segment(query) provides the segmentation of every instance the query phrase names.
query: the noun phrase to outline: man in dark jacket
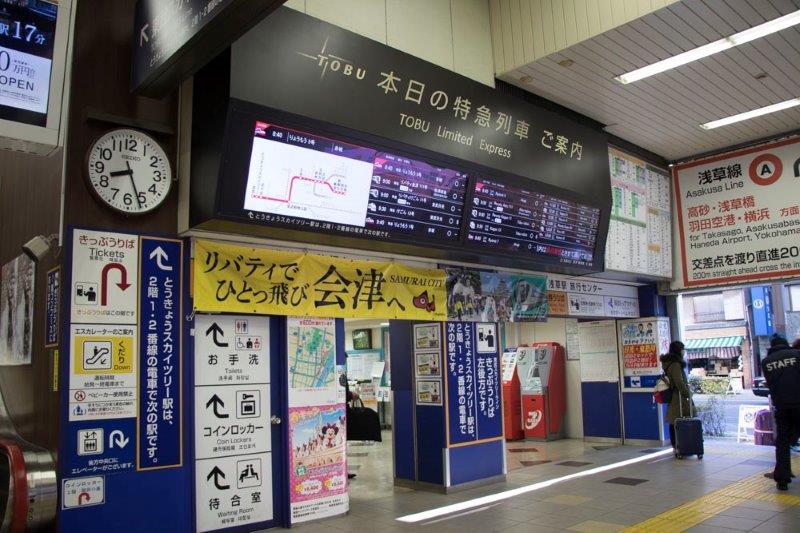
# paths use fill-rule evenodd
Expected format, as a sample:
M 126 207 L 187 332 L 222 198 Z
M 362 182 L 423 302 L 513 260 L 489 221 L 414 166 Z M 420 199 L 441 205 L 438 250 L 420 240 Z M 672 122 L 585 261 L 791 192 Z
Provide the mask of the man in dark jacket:
M 760 363 L 769 388 L 772 402 L 775 407 L 775 417 L 777 432 L 776 455 L 776 464 L 773 476 L 779 490 L 788 490 L 788 484 L 791 480 L 791 467 L 790 446 L 792 437 L 800 426 L 800 350 L 791 348 L 785 338 L 775 335 L 771 340 L 771 345 L 766 358 Z

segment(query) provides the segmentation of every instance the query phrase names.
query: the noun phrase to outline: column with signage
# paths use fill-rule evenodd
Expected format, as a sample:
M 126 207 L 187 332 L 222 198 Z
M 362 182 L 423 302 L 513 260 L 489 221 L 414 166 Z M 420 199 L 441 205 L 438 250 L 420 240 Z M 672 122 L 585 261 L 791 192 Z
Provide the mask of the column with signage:
M 191 520 L 188 511 L 188 495 L 176 489 L 191 482 L 184 464 L 185 449 L 182 384 L 185 380 L 182 355 L 184 332 L 184 252 L 182 240 L 74 228 L 69 235 L 63 280 L 67 319 L 62 327 L 61 387 L 62 433 L 60 448 L 61 512 L 58 517 L 60 530 L 93 531 L 122 514 L 129 518 L 118 531 L 139 531 L 154 520 L 168 528 L 177 528 Z M 131 508 L 148 508 L 147 523 L 129 513 Z M 48 324 L 48 342 L 58 342 L 58 337 Z M 165 487 L 175 487 L 167 496 L 154 498 Z
M 398 358 L 393 358 L 394 427 L 396 439 L 404 445 L 395 447 L 395 483 L 419 488 L 436 487 L 447 491 L 453 488 L 496 480 L 505 475 L 505 442 L 503 434 L 503 408 L 501 394 L 502 382 L 497 324 L 460 321 L 446 322 L 418 322 L 410 325 L 392 323 L 392 349 L 396 354 L 404 347 L 414 355 L 411 367 Z M 405 398 L 407 389 L 412 393 L 406 405 Z
M 446 441 L 448 467 L 446 473 L 446 486 L 452 486 L 505 474 L 505 443 L 503 432 L 499 341 L 496 323 L 448 322 L 444 324 L 445 388 Z
M 651 317 L 632 320 L 618 320 L 618 326 L 620 367 L 622 372 L 622 402 L 624 437 L 627 444 L 658 445 L 664 442 L 664 409 L 652 401 L 652 392 L 656 381 L 662 372 L 659 356 L 668 351 L 671 340 L 669 319 L 665 317 Z

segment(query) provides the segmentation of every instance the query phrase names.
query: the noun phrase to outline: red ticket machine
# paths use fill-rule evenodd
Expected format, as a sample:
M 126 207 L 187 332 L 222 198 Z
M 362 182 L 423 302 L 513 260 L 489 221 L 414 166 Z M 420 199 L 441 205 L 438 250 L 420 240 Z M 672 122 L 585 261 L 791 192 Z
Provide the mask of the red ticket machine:
M 501 359 L 502 369 L 503 404 L 504 426 L 504 430 L 506 441 L 523 440 L 525 436 L 522 425 L 522 406 L 520 382 L 516 369 L 517 348 L 512 348 L 504 352 Z
M 522 407 L 522 425 L 525 438 L 536 440 L 553 440 L 563 437 L 563 425 L 566 407 L 565 356 L 563 347 L 556 343 L 549 342 L 517 347 L 517 372 L 521 385 Z

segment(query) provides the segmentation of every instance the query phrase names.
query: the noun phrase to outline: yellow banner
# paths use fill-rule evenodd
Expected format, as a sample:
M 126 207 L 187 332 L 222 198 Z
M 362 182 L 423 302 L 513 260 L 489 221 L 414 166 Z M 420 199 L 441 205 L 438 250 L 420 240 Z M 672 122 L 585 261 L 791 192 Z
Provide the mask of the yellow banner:
M 396 263 L 345 259 L 298 252 L 289 252 L 196 240 L 193 272 L 195 308 L 199 311 L 350 318 L 429 320 L 446 321 L 446 274 L 444 270 L 411 268 Z

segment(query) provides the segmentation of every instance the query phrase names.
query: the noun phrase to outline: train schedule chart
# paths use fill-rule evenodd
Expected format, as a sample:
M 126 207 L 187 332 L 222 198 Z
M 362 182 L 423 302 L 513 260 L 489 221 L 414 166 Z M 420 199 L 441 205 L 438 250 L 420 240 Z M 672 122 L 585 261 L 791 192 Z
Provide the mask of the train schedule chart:
M 429 163 L 374 149 L 262 122 L 256 122 L 244 203 L 244 209 L 279 217 L 278 222 L 289 223 L 298 219 L 309 220 L 311 225 L 326 228 L 333 224 L 349 233 L 348 227 L 378 230 L 393 236 L 401 235 L 458 241 L 467 175 L 452 169 L 438 167 Z

